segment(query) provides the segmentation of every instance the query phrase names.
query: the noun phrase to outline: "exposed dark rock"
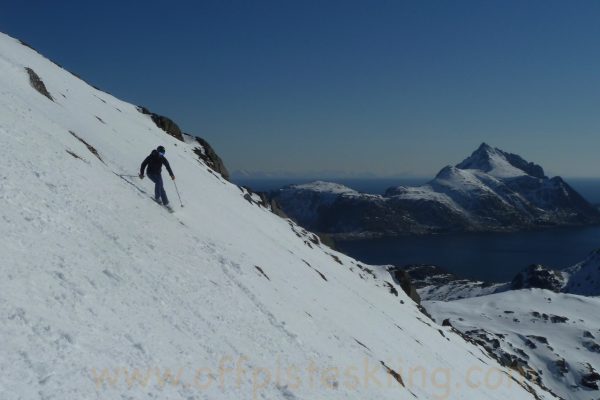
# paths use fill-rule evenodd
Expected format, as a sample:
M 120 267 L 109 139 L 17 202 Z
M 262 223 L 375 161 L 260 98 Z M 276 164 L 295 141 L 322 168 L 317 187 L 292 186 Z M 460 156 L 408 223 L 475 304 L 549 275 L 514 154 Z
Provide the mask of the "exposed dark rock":
M 354 337 L 355 342 L 364 348 L 370 351 L 371 349 L 363 343 L 355 338 Z
M 416 265 L 408 265 L 403 268 L 409 275 L 411 280 L 417 289 L 430 285 L 441 286 L 459 279 L 459 278 L 439 267 L 431 265 Z
M 569 320 L 568 319 L 567 317 L 552 315 L 550 317 L 551 322 L 554 323 L 565 323 Z
M 560 271 L 548 269 L 541 265 L 531 265 L 517 274 L 511 283 L 511 289 L 516 290 L 530 288 L 546 289 L 559 293 L 565 284 L 565 280 Z
M 52 63 L 58 67 L 62 69 L 71 75 L 75 77 L 89 85 L 95 89 L 101 92 L 107 93 L 107 92 L 90 83 L 77 74 L 67 70 L 61 65 L 53 60 L 48 60 Z M 47 58 L 42 54 L 36 49 L 28 43 L 21 40 L 19 40 L 20 43 L 25 46 L 32 50 L 38 54 L 42 57 Z
M 410 276 L 403 268 L 395 267 L 388 270 L 394 280 L 410 298 L 418 304 L 421 304 L 421 299 L 417 291 L 417 289 L 413 284 Z
M 467 279 L 461 279 L 439 267 L 430 265 L 409 265 L 403 268 L 409 275 L 413 284 L 418 291 L 422 301 L 448 301 L 455 300 L 467 297 L 475 297 L 500 292 L 508 289 L 508 285 Z
M 29 76 L 31 86 L 38 92 L 52 101 L 55 101 L 51 95 L 48 91 L 42 79 L 38 76 L 34 70 L 28 67 L 24 67 Z
M 590 389 L 597 390 L 599 390 L 600 375 L 592 366 L 588 364 L 587 366 L 589 372 L 583 375 L 581 379 L 581 384 L 586 387 Z
M 343 263 L 340 258 L 336 255 L 331 253 L 328 253 L 332 259 L 336 262 L 341 265 L 343 265 Z
M 76 138 L 86 146 L 88 150 L 102 162 L 104 163 L 104 162 L 95 148 L 88 143 L 72 131 L 69 131 L 70 134 Z
M 583 333 L 583 337 L 588 338 L 594 339 L 596 337 L 589 331 L 584 331 Z
M 75 153 L 69 150 L 67 150 L 65 151 L 73 157 L 77 159 L 79 159 L 83 161 L 85 161 L 82 158 Z
M 390 283 L 386 281 L 387 282 L 383 282 L 388 286 L 388 288 L 391 294 L 395 295 L 396 297 L 398 296 L 398 292 L 396 288 Z
M 548 342 L 547 338 L 540 336 L 532 335 L 528 335 L 527 337 L 535 340 L 540 343 L 545 344 L 546 344 L 547 346 Z
M 184 141 L 183 134 L 178 125 L 173 121 L 169 118 L 152 112 L 144 107 L 138 107 L 138 111 L 142 113 L 150 116 L 154 123 L 168 134 L 172 136 L 181 141 Z
M 224 179 L 229 180 L 229 173 L 222 160 L 207 141 L 202 138 L 188 134 L 183 132 L 175 122 L 169 118 L 152 112 L 144 107 L 138 106 L 137 108 L 139 112 L 150 116 L 152 120 L 157 126 L 168 134 L 181 141 L 185 141 L 184 135 L 197 142 L 200 145 L 193 150 L 200 160 L 206 164 L 210 168 L 221 175 Z
M 276 200 L 269 197 L 268 193 L 262 192 L 254 192 L 259 195 L 262 200 L 263 204 L 264 204 L 270 208 L 270 209 L 274 214 L 279 216 L 283 218 L 289 218 L 281 208 L 279 204 Z M 250 191 L 251 191 L 251 189 L 247 187 L 245 188 Z
M 558 372 L 562 375 L 564 375 L 569 372 L 569 369 L 568 364 L 564 358 L 563 358 L 555 361 L 554 360 L 554 364 L 556 367 Z
M 267 275 L 263 270 L 261 267 L 255 265 L 255 269 L 264 277 L 268 280 L 270 281 L 270 279 Z
M 400 374 L 386 365 L 383 361 L 380 361 L 381 365 L 386 369 L 387 373 L 395 379 L 398 383 L 404 387 L 405 385 L 402 378 Z
M 221 174 L 224 179 L 229 180 L 229 173 L 222 160 L 207 141 L 199 137 L 193 137 L 201 146 L 194 149 L 194 153 L 206 164 L 212 169 L 217 172 Z
M 531 349 L 536 349 L 537 347 L 537 345 L 531 340 L 527 338 L 523 338 L 523 341 L 525 345 Z
M 597 353 L 600 353 L 600 345 L 597 343 L 591 340 L 589 340 L 584 342 L 583 343 L 583 344 L 589 351 Z

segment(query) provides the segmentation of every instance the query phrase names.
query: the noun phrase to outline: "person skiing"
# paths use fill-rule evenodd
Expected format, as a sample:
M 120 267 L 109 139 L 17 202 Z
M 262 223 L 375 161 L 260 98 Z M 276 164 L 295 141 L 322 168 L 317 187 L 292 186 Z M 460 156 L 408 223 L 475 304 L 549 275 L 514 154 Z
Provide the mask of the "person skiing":
M 150 180 L 155 183 L 155 201 L 160 204 L 162 198 L 162 204 L 168 208 L 169 201 L 165 192 L 161 175 L 162 165 L 164 165 L 168 171 L 172 180 L 176 180 L 168 161 L 164 156 L 166 149 L 162 146 L 158 146 L 157 149 L 153 150 L 149 156 L 142 162 L 139 175 L 140 179 L 144 179 L 144 171 L 147 166 L 147 175 Z

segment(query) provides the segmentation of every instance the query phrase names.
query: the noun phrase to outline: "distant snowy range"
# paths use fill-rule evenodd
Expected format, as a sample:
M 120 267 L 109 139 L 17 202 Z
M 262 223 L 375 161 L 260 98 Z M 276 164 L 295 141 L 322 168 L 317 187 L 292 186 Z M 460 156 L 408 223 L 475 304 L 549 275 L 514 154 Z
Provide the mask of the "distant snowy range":
M 434 233 L 465 232 L 508 231 L 563 226 L 572 226 L 598 224 L 600 220 L 600 212 L 560 177 L 547 178 L 541 166 L 527 161 L 521 157 L 490 146 L 484 143 L 463 161 L 455 166 L 444 167 L 435 177 L 424 185 L 391 187 L 382 195 L 362 193 L 343 185 L 332 182 L 318 181 L 296 185 L 289 185 L 270 194 L 286 214 L 308 229 L 343 238 L 362 238 Z
M 560 178 L 547 178 L 540 167 L 485 144 L 458 166 L 444 168 L 433 181 L 419 187 L 394 187 L 384 195 L 366 195 L 339 185 L 321 182 L 282 190 L 274 199 L 232 183 L 222 160 L 204 139 L 182 132 L 174 121 L 97 89 L 18 40 L 0 33 L 0 141 L 3 150 L 0 178 L 0 274 L 0 400 L 162 399 L 177 400 L 224 399 L 339 400 L 404 399 L 433 400 L 539 400 L 562 399 L 597 400 L 600 396 L 600 256 L 596 253 L 562 271 L 535 264 L 507 281 L 492 283 L 456 276 L 429 264 L 410 267 L 362 262 L 329 246 L 324 232 L 361 237 L 386 234 L 503 230 L 596 223 L 599 213 Z M 178 204 L 173 182 L 166 183 L 174 208 L 173 214 L 152 200 L 153 183 L 137 177 L 140 161 L 159 145 L 164 146 L 183 201 Z

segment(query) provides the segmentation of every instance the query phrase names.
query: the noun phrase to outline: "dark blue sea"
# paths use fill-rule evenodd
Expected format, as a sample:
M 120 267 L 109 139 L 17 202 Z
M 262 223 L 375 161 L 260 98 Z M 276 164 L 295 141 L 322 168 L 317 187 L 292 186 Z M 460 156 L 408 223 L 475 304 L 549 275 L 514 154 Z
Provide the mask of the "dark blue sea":
M 339 250 L 366 263 L 375 264 L 392 264 L 401 266 L 420 263 L 437 265 L 462 277 L 491 281 L 506 281 L 512 279 L 517 272 L 533 262 L 556 268 L 568 267 L 582 260 L 593 250 L 600 247 L 600 226 L 576 228 L 562 228 L 512 233 L 461 234 L 419 236 L 339 242 L 336 244 Z M 367 180 L 340 179 L 334 180 L 361 192 L 382 194 L 388 187 L 402 185 L 416 185 L 425 183 L 425 179 L 373 179 Z M 590 179 L 573 178 L 565 180 L 591 203 L 600 204 L 600 179 Z M 248 186 L 258 191 L 271 191 L 291 183 L 303 183 L 311 180 L 248 180 L 235 183 Z

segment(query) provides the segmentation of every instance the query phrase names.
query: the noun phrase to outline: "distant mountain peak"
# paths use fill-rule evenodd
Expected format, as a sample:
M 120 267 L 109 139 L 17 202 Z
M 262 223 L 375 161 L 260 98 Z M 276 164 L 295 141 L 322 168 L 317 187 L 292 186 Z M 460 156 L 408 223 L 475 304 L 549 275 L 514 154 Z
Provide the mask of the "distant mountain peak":
M 476 151 L 487 151 L 494 150 L 494 148 L 485 142 L 482 142 L 482 143 Z
M 460 169 L 473 169 L 481 171 L 498 178 L 508 178 L 526 175 L 532 176 L 538 178 L 545 178 L 545 174 L 542 167 L 534 163 L 526 161 L 518 155 L 506 152 L 500 149 L 495 148 L 484 142 L 467 158 L 455 166 Z
M 345 238 L 353 237 L 358 238 L 396 235 L 467 231 L 507 231 L 540 227 L 593 224 L 600 221 L 600 212 L 559 177 L 548 179 L 541 167 L 518 156 L 483 143 L 461 164 L 444 166 L 435 177 L 424 185 L 411 187 L 399 186 L 388 188 L 383 195 L 359 193 L 345 186 L 329 182 L 312 182 L 307 184 L 284 187 L 273 195 L 286 214 L 300 222 L 306 228 Z

